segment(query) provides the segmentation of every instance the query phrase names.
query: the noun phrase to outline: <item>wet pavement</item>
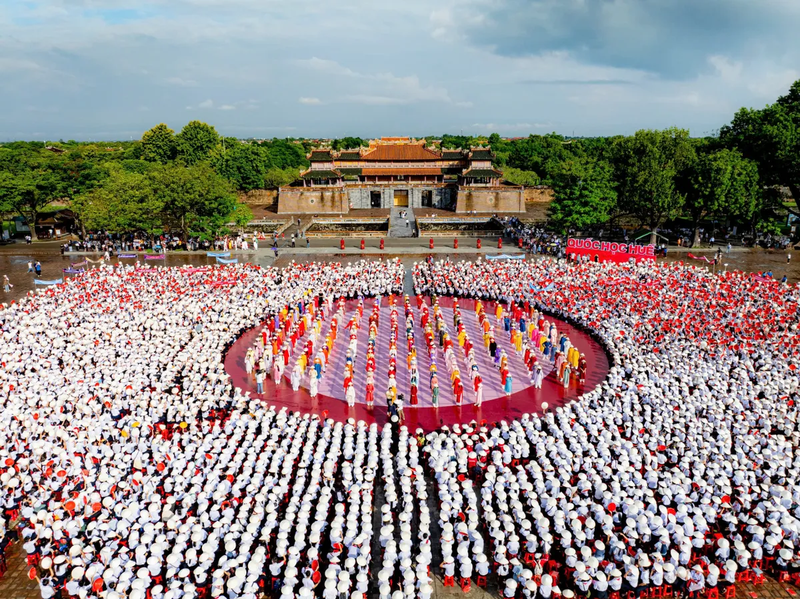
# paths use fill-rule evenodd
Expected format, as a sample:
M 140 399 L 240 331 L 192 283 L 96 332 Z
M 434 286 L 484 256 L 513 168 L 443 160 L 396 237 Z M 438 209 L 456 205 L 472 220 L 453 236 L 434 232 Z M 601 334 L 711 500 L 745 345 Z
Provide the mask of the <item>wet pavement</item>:
M 0 302 L 8 303 L 13 300 L 18 300 L 36 288 L 42 289 L 47 287 L 34 284 L 34 279 L 49 280 L 73 277 L 78 275 L 65 274 L 63 270 L 73 264 L 82 262 L 86 259 L 99 260 L 103 253 L 70 253 L 63 256 L 60 252 L 60 243 L 42 242 L 29 245 L 25 244 L 13 244 L 0 246 L 0 283 L 4 274 L 8 276 L 13 288 L 11 292 L 5 293 L 0 285 Z M 216 258 L 210 258 L 203 252 L 186 253 L 182 252 L 168 253 L 165 260 L 151 261 L 140 260 L 150 266 L 184 266 L 189 265 L 200 266 L 216 264 Z M 257 256 L 251 252 L 240 256 L 240 260 L 266 264 L 271 264 L 273 260 L 260 250 Z M 41 277 L 28 272 L 28 263 L 40 261 L 42 268 Z M 110 263 L 114 264 L 120 262 L 127 264 L 137 262 L 132 259 L 119 260 L 115 256 Z M 97 268 L 99 264 L 88 263 L 88 268 Z
M 772 271 L 774 278 L 779 280 L 786 274 L 790 283 L 800 282 L 800 252 L 741 248 L 732 248 L 731 252 L 727 254 L 723 248 L 722 260 L 715 270 L 737 270 L 749 272 L 761 272 Z M 708 267 L 714 271 L 713 266 L 702 260 L 689 259 L 686 254 L 691 253 L 696 256 L 704 256 L 712 260 L 716 254 L 716 249 L 703 250 L 680 248 L 669 248 L 667 257 L 667 261 L 681 261 L 685 263 Z
M 487 254 L 518 253 L 518 249 L 506 243 L 498 250 L 496 239 L 484 239 L 482 248 L 478 251 L 475 238 L 460 238 L 458 250 L 453 248 L 453 239 L 438 237 L 435 241 L 435 249 L 431 252 L 428 238 L 385 239 L 385 250 L 379 250 L 379 238 L 366 239 L 366 250 L 359 249 L 360 240 L 347 239 L 345 252 L 340 251 L 338 239 L 310 239 L 310 247 L 306 247 L 305 239 L 299 240 L 296 248 L 291 248 L 287 240 L 280 241 L 277 261 L 268 243 L 255 251 L 234 251 L 231 256 L 263 266 L 272 265 L 283 267 L 291 262 L 324 261 L 355 261 L 361 259 L 383 259 L 399 257 L 407 268 L 431 254 L 439 258 L 449 256 L 457 260 L 474 260 Z M 30 245 L 19 243 L 0 246 L 0 280 L 5 273 L 14 287 L 11 292 L 5 293 L 0 287 L 0 303 L 19 299 L 35 288 L 34 282 L 35 274 L 27 272 L 28 262 L 40 261 L 42 268 L 40 279 L 49 280 L 73 276 L 62 272 L 72 264 L 82 262 L 85 257 L 96 260 L 100 258 L 101 253 L 75 253 L 61 255 L 59 242 L 38 242 Z M 771 271 L 778 281 L 786 274 L 790 283 L 800 282 L 800 250 L 787 262 L 790 251 L 733 248 L 730 253 L 723 253 L 723 260 L 716 270 L 741 270 L 751 272 Z M 152 266 L 216 265 L 216 258 L 209 258 L 205 252 L 169 252 L 164 261 L 148 262 Z M 717 249 L 693 249 L 670 247 L 666 261 L 681 261 L 714 270 L 706 261 L 689 259 L 686 253 L 713 258 Z M 100 265 L 90 263 L 88 267 L 96 267 Z M 122 260 L 127 264 L 134 260 Z

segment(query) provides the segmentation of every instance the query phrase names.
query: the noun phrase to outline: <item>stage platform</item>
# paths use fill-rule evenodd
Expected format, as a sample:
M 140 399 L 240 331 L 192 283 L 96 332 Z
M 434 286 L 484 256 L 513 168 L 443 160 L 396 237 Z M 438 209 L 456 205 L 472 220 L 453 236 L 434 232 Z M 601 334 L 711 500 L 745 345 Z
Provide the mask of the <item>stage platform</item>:
M 512 382 L 512 394 L 507 397 L 502 387 L 500 373 L 485 348 L 473 300 L 461 299 L 459 305 L 467 333 L 475 347 L 476 360 L 484 383 L 483 404 L 477 408 L 463 350 L 456 344 L 454 348 L 465 389 L 461 406 L 456 404 L 450 382 L 450 375 L 442 349 L 435 342 L 433 356 L 437 365 L 440 390 L 439 407 L 433 408 L 429 383 L 429 368 L 431 360 L 420 324 L 420 310 L 414 297 L 411 304 L 414 321 L 414 332 L 419 378 L 419 406 L 409 406 L 410 391 L 403 298 L 396 297 L 399 334 L 397 344 L 397 390 L 405 396 L 405 424 L 413 429 L 418 427 L 428 430 L 457 423 L 509 420 L 527 413 L 541 413 L 543 401 L 552 409 L 575 399 L 585 390 L 591 390 L 607 376 L 609 365 L 608 358 L 600 345 L 590 335 L 566 322 L 546 315 L 547 321 L 555 323 L 558 331 L 566 333 L 573 345 L 586 356 L 588 366 L 586 380 L 582 386 L 574 379 L 566 389 L 553 373 L 553 362 L 536 352 L 545 375 L 541 390 L 532 386 L 521 355 L 516 353 L 507 333 L 497 326 L 496 342 L 507 353 Z M 357 340 L 357 356 L 354 364 L 355 406 L 347 407 L 343 383 L 349 333 L 345 326 L 358 306 L 354 299 L 346 303 L 345 316 L 340 323 L 338 336 L 330 355 L 328 365 L 318 387 L 318 395 L 312 399 L 308 392 L 308 374 L 302 378 L 300 391 L 293 391 L 290 384 L 290 375 L 305 340 L 300 340 L 281 381 L 277 386 L 271 378 L 266 378 L 263 394 L 258 395 L 254 376 L 246 373 L 244 363 L 245 353 L 256 341 L 262 326 L 247 331 L 232 345 L 225 357 L 225 367 L 234 385 L 276 407 L 344 420 L 350 418 L 383 424 L 388 418 L 385 396 L 388 380 L 390 322 L 391 308 L 387 298 L 382 298 L 376 347 L 375 406 L 368 409 L 365 400 L 366 373 L 365 369 L 369 319 L 375 299 L 366 298 Z M 453 314 L 451 298 L 439 298 L 444 318 L 453 336 Z M 494 302 L 484 302 L 488 318 L 495 325 Z M 331 314 L 327 314 L 318 343 L 324 339 L 329 329 Z

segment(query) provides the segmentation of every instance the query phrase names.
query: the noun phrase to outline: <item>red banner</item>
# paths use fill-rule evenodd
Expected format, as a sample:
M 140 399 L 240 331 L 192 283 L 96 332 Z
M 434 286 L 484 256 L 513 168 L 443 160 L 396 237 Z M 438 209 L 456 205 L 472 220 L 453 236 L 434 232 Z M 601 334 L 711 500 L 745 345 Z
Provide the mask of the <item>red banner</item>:
M 687 257 L 691 259 L 700 260 L 704 260 L 708 263 L 714 263 L 714 260 L 709 258 L 705 256 L 696 256 L 691 253 L 687 253 Z
M 632 259 L 636 261 L 655 259 L 655 248 L 653 244 L 645 245 L 629 244 L 613 242 L 602 242 L 589 238 L 583 239 L 569 238 L 567 244 L 567 255 L 574 254 L 580 256 L 589 255 L 592 261 L 601 261 L 626 262 Z

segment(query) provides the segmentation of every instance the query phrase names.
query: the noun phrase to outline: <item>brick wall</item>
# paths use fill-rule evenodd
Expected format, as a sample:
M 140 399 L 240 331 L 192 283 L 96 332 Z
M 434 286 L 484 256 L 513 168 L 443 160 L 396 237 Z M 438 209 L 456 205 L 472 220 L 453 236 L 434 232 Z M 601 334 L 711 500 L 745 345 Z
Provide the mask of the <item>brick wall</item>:
M 522 188 L 505 189 L 501 188 L 472 189 L 463 187 L 458 190 L 456 213 L 468 213 L 472 212 L 498 214 L 525 212 L 524 193 Z
M 551 188 L 547 187 L 526 187 L 524 191 L 524 200 L 526 204 L 531 203 L 550 203 L 553 199 L 553 192 Z
M 239 192 L 239 200 L 251 206 L 257 206 L 272 205 L 276 203 L 278 199 L 278 189 L 257 189 L 247 192 Z
M 431 191 L 431 208 L 446 209 L 450 204 L 453 190 L 447 187 L 418 185 L 403 185 L 399 184 L 393 187 L 386 185 L 382 186 L 378 185 L 374 186 L 364 185 L 347 189 L 349 203 L 353 209 L 371 209 L 371 191 L 381 192 L 381 208 L 388 209 L 394 207 L 394 189 L 403 189 L 408 191 L 409 204 L 412 209 L 422 209 L 422 197 L 423 191 Z
M 279 190 L 278 214 L 340 214 L 349 212 L 349 205 L 346 191 L 342 188 L 300 188 L 284 187 Z

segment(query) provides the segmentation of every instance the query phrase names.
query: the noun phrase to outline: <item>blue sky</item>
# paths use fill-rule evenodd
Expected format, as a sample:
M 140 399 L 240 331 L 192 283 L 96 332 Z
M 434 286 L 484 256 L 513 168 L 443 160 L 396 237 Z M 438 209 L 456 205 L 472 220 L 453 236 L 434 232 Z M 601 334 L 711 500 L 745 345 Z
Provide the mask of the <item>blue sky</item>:
M 686 127 L 695 135 L 708 134 L 727 122 L 740 106 L 760 107 L 778 98 L 800 74 L 800 48 L 795 33 L 800 25 L 800 0 L 414 0 L 290 0 L 5 0 L 0 6 L 0 139 L 138 139 L 144 130 L 162 121 L 178 131 L 188 120 L 199 119 L 215 125 L 220 132 L 241 137 L 418 135 L 448 133 L 519 135 L 551 132 L 581 135 L 628 134 L 640 128 Z

